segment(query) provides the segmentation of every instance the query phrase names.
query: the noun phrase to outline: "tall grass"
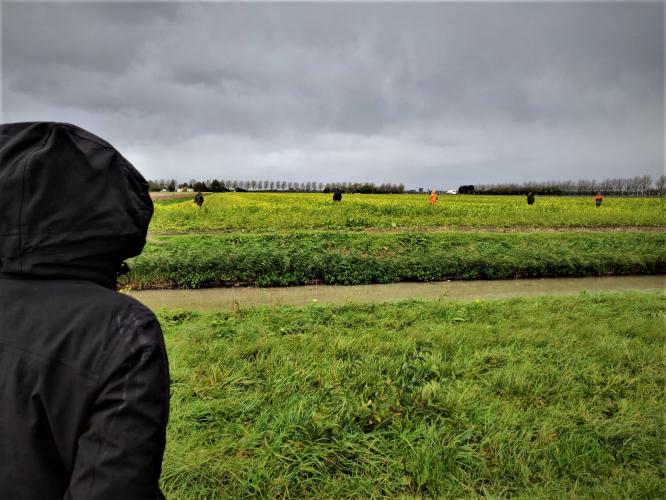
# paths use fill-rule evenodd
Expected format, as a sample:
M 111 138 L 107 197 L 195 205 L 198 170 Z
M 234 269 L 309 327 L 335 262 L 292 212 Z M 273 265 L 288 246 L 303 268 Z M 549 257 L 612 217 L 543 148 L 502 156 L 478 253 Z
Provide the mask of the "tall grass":
M 211 314 L 161 310 L 159 315 L 165 331 L 172 373 L 172 407 L 161 483 L 168 497 L 173 499 L 269 497 L 353 498 L 415 496 L 431 497 L 516 496 L 535 498 L 658 498 L 666 491 L 664 400 L 666 373 L 664 362 L 666 295 L 614 294 L 467 303 L 413 302 L 385 305 L 311 306 L 304 308 L 263 308 Z
M 130 285 L 135 288 L 176 287 L 192 288 L 239 283 L 252 283 L 262 286 L 281 286 L 305 284 L 313 281 L 344 285 L 394 282 L 403 280 L 424 281 L 447 279 L 502 279 L 519 277 L 572 276 L 616 274 L 650 274 L 666 272 L 666 234 L 661 232 L 607 233 L 499 233 L 372 233 L 300 232 L 284 233 L 153 237 L 142 255 L 131 261 Z

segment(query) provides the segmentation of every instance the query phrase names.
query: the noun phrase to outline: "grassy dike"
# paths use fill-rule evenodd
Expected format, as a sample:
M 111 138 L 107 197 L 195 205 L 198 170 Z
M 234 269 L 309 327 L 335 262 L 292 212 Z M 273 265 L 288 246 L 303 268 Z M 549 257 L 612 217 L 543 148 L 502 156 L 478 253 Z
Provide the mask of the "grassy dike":
M 556 233 L 397 233 L 300 231 L 295 232 L 260 234 L 230 234 L 153 236 L 141 256 L 130 261 L 129 285 L 134 289 L 155 288 L 195 288 L 246 283 L 262 286 L 290 286 L 315 282 L 346 285 L 451 279 L 502 279 L 523 277 L 577 276 L 615 274 L 657 274 L 666 272 L 666 232 L 595 233 L 591 232 Z
M 666 295 L 628 293 L 462 303 L 440 302 L 406 302 L 397 304 L 264 308 L 205 314 L 161 310 L 158 314 L 164 328 L 172 374 L 172 407 L 161 483 L 168 499 L 272 497 L 360 498 L 411 495 L 429 497 L 510 496 L 560 498 L 658 498 L 666 489 L 666 464 L 664 410 L 666 323 Z

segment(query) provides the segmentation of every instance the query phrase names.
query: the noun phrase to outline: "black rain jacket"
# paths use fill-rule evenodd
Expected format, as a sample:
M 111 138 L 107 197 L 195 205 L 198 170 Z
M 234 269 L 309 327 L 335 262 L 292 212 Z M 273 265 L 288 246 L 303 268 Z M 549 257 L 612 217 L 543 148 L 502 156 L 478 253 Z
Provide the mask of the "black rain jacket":
M 110 144 L 76 126 L 56 123 L 19 123 L 0 125 L 0 499 L 163 499 L 158 484 L 165 441 L 169 394 L 167 358 L 160 326 L 150 311 L 130 297 L 116 292 L 116 273 L 123 260 L 142 251 L 153 207 L 145 180 Z

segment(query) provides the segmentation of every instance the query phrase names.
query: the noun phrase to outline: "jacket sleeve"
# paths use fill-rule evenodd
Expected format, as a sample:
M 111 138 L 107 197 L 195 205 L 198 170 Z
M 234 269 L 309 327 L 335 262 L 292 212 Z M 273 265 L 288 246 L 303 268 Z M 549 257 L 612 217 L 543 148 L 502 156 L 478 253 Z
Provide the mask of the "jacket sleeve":
M 140 310 L 138 314 L 130 314 L 126 319 L 118 318 L 119 329 L 118 344 L 110 355 L 103 372 L 101 386 L 92 406 L 89 417 L 78 441 L 78 448 L 66 499 L 150 499 L 163 498 L 159 488 L 159 480 L 166 437 L 166 426 L 168 417 L 169 387 L 167 359 L 160 327 L 154 316 L 148 310 Z

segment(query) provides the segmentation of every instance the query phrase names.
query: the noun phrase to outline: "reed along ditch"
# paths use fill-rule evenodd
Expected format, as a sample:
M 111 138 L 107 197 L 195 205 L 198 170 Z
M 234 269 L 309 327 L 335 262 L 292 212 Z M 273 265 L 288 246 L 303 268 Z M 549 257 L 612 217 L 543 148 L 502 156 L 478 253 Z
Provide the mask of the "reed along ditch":
M 250 287 L 216 288 L 193 290 L 154 290 L 132 291 L 128 293 L 152 309 L 164 308 L 206 311 L 265 306 L 300 306 L 313 303 L 342 304 L 350 302 L 361 303 L 379 303 L 414 299 L 433 300 L 459 300 L 494 299 L 548 295 L 566 295 L 582 293 L 634 291 L 653 292 L 666 290 L 666 275 L 652 276 L 622 276 L 602 277 L 460 281 L 417 283 L 397 283 L 378 285 L 344 286 L 326 285 L 264 288 Z

